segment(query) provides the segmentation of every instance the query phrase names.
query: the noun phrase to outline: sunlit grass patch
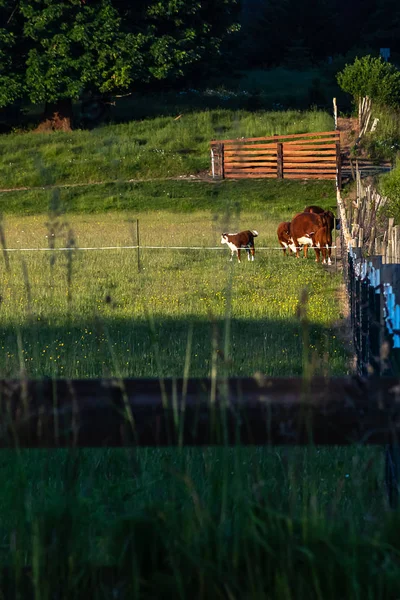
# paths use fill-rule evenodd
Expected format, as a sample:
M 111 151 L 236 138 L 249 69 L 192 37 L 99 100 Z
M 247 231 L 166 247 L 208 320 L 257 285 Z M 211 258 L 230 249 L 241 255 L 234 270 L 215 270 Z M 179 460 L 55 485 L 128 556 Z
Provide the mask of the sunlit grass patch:
M 45 376 L 94 377 L 109 374 L 128 376 L 182 376 L 184 367 L 185 349 L 190 329 L 194 332 L 190 369 L 192 375 L 205 376 L 210 374 L 212 324 L 216 322 L 220 349 L 224 348 L 225 320 L 230 319 L 230 356 L 221 360 L 221 368 L 233 375 L 250 375 L 258 371 L 271 375 L 301 375 L 303 352 L 316 363 L 315 369 L 338 373 L 346 370 L 346 355 L 332 328 L 339 315 L 335 295 L 341 278 L 315 263 L 312 250 L 308 261 L 283 256 L 276 239 L 277 218 L 270 217 L 261 222 L 258 213 L 232 214 L 228 219 L 233 228 L 259 228 L 260 234 L 256 241 L 256 261 L 248 263 L 245 252 L 241 264 L 229 261 L 229 251 L 219 243 L 225 217 L 210 219 L 207 213 L 176 214 L 163 212 L 158 214 L 148 213 L 140 216 L 140 238 L 139 273 L 137 249 L 89 250 L 9 253 L 10 271 L 2 276 L 2 319 L 0 352 L 5 356 L 1 366 L 4 376 L 16 376 L 21 368 L 21 355 L 17 351 L 16 331 L 20 331 L 23 347 L 23 366 L 31 377 Z M 54 247 L 66 247 L 71 229 L 76 247 L 136 246 L 136 224 L 133 216 L 103 215 L 70 216 L 59 224 Z M 37 217 L 9 217 L 6 226 L 8 247 L 35 248 L 48 247 L 50 226 Z M 300 292 L 305 287 L 308 291 L 309 346 L 304 350 L 300 324 L 297 314 Z M 169 250 L 168 246 L 202 246 L 218 249 L 202 250 Z M 257 251 L 257 246 L 271 248 Z

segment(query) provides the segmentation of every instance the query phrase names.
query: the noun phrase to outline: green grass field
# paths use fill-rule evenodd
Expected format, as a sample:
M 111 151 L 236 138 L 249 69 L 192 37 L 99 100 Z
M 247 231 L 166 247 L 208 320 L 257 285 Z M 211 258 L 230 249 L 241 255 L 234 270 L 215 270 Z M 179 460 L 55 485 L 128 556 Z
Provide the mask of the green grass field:
M 342 375 L 349 372 L 351 355 L 339 331 L 343 317 L 340 274 L 315 263 L 312 250 L 307 261 L 283 256 L 281 250 L 257 250 L 257 246 L 277 246 L 276 226 L 309 204 L 335 207 L 334 183 L 261 181 L 212 183 L 177 181 L 156 181 L 58 189 L 39 189 L 1 194 L 3 250 L 55 246 L 93 247 L 135 245 L 135 219 L 139 219 L 141 246 L 220 246 L 220 234 L 225 230 L 257 229 L 256 261 L 229 262 L 229 250 L 195 250 L 141 249 L 138 273 L 136 249 L 60 252 L 3 252 L 0 285 L 0 377 L 184 376 L 208 376 L 213 360 L 220 375 L 301 375 L 305 365 L 312 373 Z M 66 451 L 3 450 L 0 454 L 2 481 L 0 496 L 0 561 L 11 566 L 10 581 L 2 580 L 3 598 L 29 598 L 20 570 L 30 564 L 34 600 L 62 599 L 157 598 L 285 599 L 396 598 L 400 593 L 397 514 L 388 515 L 383 484 L 383 455 L 381 448 L 236 448 L 139 449 Z M 62 138 L 49 136 L 39 162 L 44 169 L 35 175 L 40 185 L 69 181 L 73 177 L 85 184 L 95 173 L 93 161 L 86 171 L 62 171 L 65 160 Z M 307 327 L 299 321 L 298 304 L 303 290 L 307 289 Z M 35 136 L 30 134 L 15 141 L 20 152 L 23 144 L 33 152 Z M 73 146 L 79 156 L 79 144 L 90 133 L 75 132 Z M 97 133 L 101 149 L 107 127 Z M 206 163 L 206 142 L 200 159 Z M 96 571 L 99 565 L 113 570 Z
M 235 137 L 264 136 L 319 131 L 330 131 L 333 127 L 333 120 L 327 113 L 320 111 L 296 111 L 256 112 L 217 109 L 185 114 L 178 120 L 168 116 L 103 126 L 91 131 L 79 130 L 70 133 L 44 134 L 33 133 L 4 135 L 0 137 L 0 189 L 28 186 L 32 187 L 45 185 L 138 179 L 142 178 L 171 177 L 193 174 L 210 169 L 210 149 L 209 142 L 213 139 L 225 139 Z
M 339 374 L 345 370 L 346 357 L 331 325 L 340 318 L 336 294 L 341 276 L 326 272 L 311 256 L 307 261 L 284 257 L 280 250 L 260 250 L 254 263 L 248 263 L 245 253 L 243 263 L 229 262 L 229 251 L 221 245 L 221 250 L 188 250 L 144 249 L 140 251 L 141 273 L 137 273 L 137 251 L 128 249 L 101 251 L 77 251 L 73 254 L 40 252 L 10 253 L 8 274 L 3 278 L 2 327 L 2 376 L 16 376 L 20 368 L 21 353 L 17 351 L 16 331 L 21 332 L 23 361 L 29 376 L 97 377 L 104 374 L 128 376 L 183 376 L 187 335 L 194 335 L 190 369 L 193 376 L 208 376 L 210 371 L 212 322 L 217 322 L 220 350 L 229 344 L 233 356 L 226 357 L 230 375 L 250 375 L 258 370 L 273 375 L 299 375 L 302 371 L 302 352 L 301 325 L 296 315 L 301 289 L 309 290 L 308 312 L 310 323 L 310 343 L 306 350 L 321 370 Z M 226 216 L 199 212 L 178 214 L 167 212 L 142 214 L 139 221 L 141 245 L 146 246 L 216 246 L 220 244 L 220 235 L 227 227 L 259 229 L 258 245 L 277 248 L 276 229 L 279 219 L 272 217 L 262 219 L 258 213 L 244 213 L 231 219 L 228 227 Z M 117 214 L 70 217 L 65 231 L 60 233 L 55 245 L 66 246 L 65 238 L 73 231 L 77 247 L 125 246 L 135 244 L 130 225 Z M 36 217 L 18 217 L 5 223 L 10 247 L 34 248 L 47 243 L 48 228 Z M 231 339 L 224 341 L 228 318 Z
M 164 589 L 183 598 L 235 597 L 270 598 L 337 598 L 339 576 L 341 592 L 348 598 L 365 564 L 373 565 L 377 573 L 360 586 L 360 595 L 373 584 L 374 597 L 384 597 L 387 584 L 378 568 L 384 559 L 393 570 L 396 559 L 384 549 L 385 534 L 376 526 L 384 507 L 382 451 L 374 449 L 213 448 L 170 450 L 163 449 L 2 452 L 4 486 L 0 495 L 1 513 L 7 516 L 0 529 L 3 563 L 34 566 L 37 598 L 50 598 L 49 581 L 62 577 L 65 598 L 107 598 L 118 588 L 122 598 L 163 597 Z M 348 372 L 348 353 L 335 328 L 341 311 L 337 296 L 342 276 L 315 263 L 312 250 L 307 261 L 283 256 L 280 250 L 256 250 L 256 262 L 229 263 L 229 250 L 140 250 L 141 269 L 138 273 L 136 250 L 75 251 L 69 263 L 65 253 L 9 252 L 9 270 L 2 275 L 1 376 L 58 377 L 209 375 L 214 352 L 219 374 L 250 375 L 260 371 L 268 375 L 300 375 L 306 362 L 314 373 L 340 375 Z M 333 184 L 268 181 L 212 184 L 188 182 L 153 182 L 120 187 L 124 211 L 100 212 L 109 201 L 110 188 L 90 189 L 35 192 L 31 205 L 41 196 L 36 215 L 24 215 L 18 200 L 33 192 L 19 192 L 2 220 L 7 248 L 45 248 L 53 225 L 56 247 L 64 247 L 72 237 L 77 247 L 135 244 L 135 218 L 139 219 L 142 246 L 219 246 L 221 231 L 251 227 L 258 230 L 257 246 L 277 246 L 276 225 L 311 202 L 334 207 Z M 308 288 L 308 338 L 304 336 L 296 310 L 302 289 Z M 118 565 L 115 575 L 94 572 L 98 565 Z M 45 214 L 49 202 L 56 211 Z M 345 551 L 342 531 L 347 531 Z

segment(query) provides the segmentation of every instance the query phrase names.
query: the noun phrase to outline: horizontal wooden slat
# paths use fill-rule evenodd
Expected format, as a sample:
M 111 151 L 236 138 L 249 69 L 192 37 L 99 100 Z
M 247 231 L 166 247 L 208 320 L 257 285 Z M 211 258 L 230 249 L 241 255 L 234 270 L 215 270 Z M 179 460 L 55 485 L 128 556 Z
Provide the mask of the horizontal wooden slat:
M 267 178 L 276 178 L 276 173 L 258 173 L 242 171 L 240 172 L 225 173 L 225 178 L 237 179 L 254 178 L 262 179 Z
M 329 160 L 325 157 L 315 157 L 315 160 L 313 160 L 313 157 L 288 157 L 284 156 L 284 165 L 290 164 L 292 163 L 297 164 L 308 165 L 306 164 L 316 165 L 323 164 L 336 166 L 336 160 L 334 159 Z
M 322 169 L 326 168 L 327 169 L 336 169 L 336 163 L 320 163 L 314 162 L 316 163 L 310 162 L 305 163 L 297 162 L 284 162 L 284 169 L 295 167 L 294 168 L 305 169 L 303 168 L 309 169 L 307 168 L 316 169 L 320 168 Z
M 255 150 L 250 150 L 246 149 L 242 150 L 241 148 L 230 150 L 226 150 L 224 153 L 224 157 L 229 156 L 242 155 L 252 155 L 257 154 L 269 156 L 275 156 L 277 155 L 277 151 L 275 145 L 273 148 L 269 149 L 264 149 L 257 147 L 257 149 Z
M 312 150 L 319 151 L 336 148 L 336 144 L 326 143 L 322 145 L 308 145 L 310 146 L 302 145 L 283 145 L 283 148 L 284 152 L 291 151 L 299 151 L 303 150 L 312 151 Z
M 268 165 L 260 163 L 246 163 L 238 164 L 240 163 L 236 163 L 225 168 L 226 172 L 234 170 L 243 169 L 264 169 L 265 171 L 269 171 L 272 173 L 276 173 L 276 165 Z
M 227 158 L 224 162 L 224 164 L 228 164 L 234 162 L 241 162 L 248 161 L 246 162 L 257 161 L 263 161 L 271 163 L 276 163 L 278 157 L 274 156 L 263 156 L 258 155 L 254 156 L 236 155 L 237 156 L 232 156 Z
M 323 136 L 339 137 L 339 131 L 327 131 L 325 132 L 317 132 L 298 134 L 290 134 L 284 135 L 263 137 L 245 138 L 241 138 L 222 140 L 213 140 L 210 142 L 211 144 L 236 142 L 241 140 L 246 141 L 253 141 L 272 140 L 278 142 L 285 139 L 302 138 L 314 137 Z
M 296 174 L 286 173 L 288 174 L 284 174 L 284 179 L 330 179 L 334 180 L 337 176 L 334 174 Z
M 323 137 L 323 138 L 314 139 L 308 140 L 294 140 L 286 142 L 283 142 L 283 145 L 286 146 L 299 145 L 299 143 L 307 147 L 313 145 L 318 145 L 327 143 L 332 144 L 336 144 L 335 140 L 336 139 Z
M 266 167 L 272 168 L 270 169 L 276 168 L 276 162 L 274 163 L 262 161 L 253 161 L 249 162 L 239 161 L 233 161 L 225 164 L 225 169 L 231 169 L 237 167 L 241 168 L 244 167 Z
M 226 147 L 224 152 L 237 150 L 248 149 L 257 150 L 258 148 L 269 149 L 276 153 L 277 149 L 276 148 L 276 144 L 267 143 L 263 144 L 256 144 L 258 145 L 252 144 L 244 143 L 242 144 L 237 144 L 229 146 Z
M 225 163 L 234 160 L 259 160 L 276 161 L 278 156 L 274 155 L 268 155 L 270 154 L 265 155 L 261 154 L 250 155 L 238 153 L 237 154 L 233 154 L 229 156 L 225 157 Z
M 334 139 L 330 138 L 321 138 L 317 140 L 293 140 L 290 142 L 283 142 L 283 146 L 285 147 L 296 146 L 305 146 L 307 149 L 311 146 L 324 146 L 327 144 L 333 144 L 333 146 L 336 146 L 336 143 Z
M 299 170 L 292 170 L 294 169 L 285 171 L 283 176 L 284 178 L 290 175 L 295 175 L 301 177 L 311 175 L 320 176 L 327 175 L 332 176 L 336 175 L 336 171 L 328 171 L 322 170 L 324 171 L 303 170 L 297 171 Z
M 301 141 L 283 143 L 283 148 L 297 149 L 298 148 L 307 150 L 311 149 L 324 150 L 322 149 L 336 148 L 336 144 L 329 139 L 322 139 L 320 140 L 312 140 L 307 144 Z M 256 150 L 260 148 L 270 149 L 276 152 L 277 144 L 271 143 L 250 144 L 247 142 L 226 145 L 224 151 L 236 151 L 246 149 Z
M 225 172 L 225 175 L 235 173 L 251 173 L 266 174 L 270 174 L 274 176 L 276 176 L 276 169 L 261 169 L 263 168 L 257 169 L 259 168 L 240 169 L 234 168 L 236 169 L 230 169 Z
M 324 157 L 336 157 L 336 149 L 320 150 L 292 150 L 288 148 L 284 152 L 285 157 L 305 156 L 305 157 L 309 156 Z
M 247 173 L 268 174 L 276 177 L 276 169 L 271 170 L 265 169 L 261 169 L 251 168 L 249 169 L 231 169 L 226 171 L 225 174 L 226 175 L 237 173 Z
M 256 157 L 258 158 L 251 157 L 247 157 L 249 158 L 235 158 L 225 162 L 225 166 L 230 166 L 233 164 L 244 165 L 242 164 L 247 163 L 264 164 L 268 166 L 272 166 L 277 164 L 277 162 L 276 158 L 270 160 L 266 160 L 262 158 Z

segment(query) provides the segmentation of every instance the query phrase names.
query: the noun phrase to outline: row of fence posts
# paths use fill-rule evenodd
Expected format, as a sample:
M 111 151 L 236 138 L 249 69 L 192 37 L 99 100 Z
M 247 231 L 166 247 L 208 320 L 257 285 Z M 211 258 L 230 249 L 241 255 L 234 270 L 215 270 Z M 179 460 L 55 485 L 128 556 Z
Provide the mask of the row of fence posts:
M 400 263 L 400 226 L 394 226 L 394 218 L 388 218 L 385 223 L 378 223 L 378 217 L 379 209 L 385 205 L 387 199 L 378 192 L 372 185 L 364 186 L 362 182 L 359 170 L 357 168 L 356 173 L 356 180 L 357 198 L 355 202 L 349 202 L 347 209 L 348 221 L 351 225 L 351 237 L 354 242 L 353 245 L 362 249 L 366 256 L 370 256 L 377 255 L 382 257 L 383 264 Z
M 349 296 L 351 326 L 353 334 L 354 349 L 357 359 L 357 368 L 360 375 L 368 378 L 393 376 L 398 377 L 400 373 L 400 234 L 391 217 L 383 223 L 378 219 L 378 211 L 387 202 L 372 185 L 364 186 L 357 168 L 356 177 L 356 200 L 343 201 L 338 191 L 338 206 L 341 218 L 341 243 L 344 273 Z M 397 440 L 385 448 L 385 479 L 390 505 L 396 508 L 399 499 L 400 465 L 400 449 Z

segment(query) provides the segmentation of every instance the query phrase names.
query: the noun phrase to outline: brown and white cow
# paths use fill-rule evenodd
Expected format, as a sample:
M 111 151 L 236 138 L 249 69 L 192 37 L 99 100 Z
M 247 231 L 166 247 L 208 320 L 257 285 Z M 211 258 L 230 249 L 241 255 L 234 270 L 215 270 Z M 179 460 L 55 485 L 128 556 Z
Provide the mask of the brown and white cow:
M 227 244 L 231 251 L 231 256 L 230 260 L 232 261 L 234 252 L 238 253 L 237 254 L 238 261 L 240 264 L 240 252 L 241 248 L 245 248 L 248 254 L 248 260 L 250 260 L 250 253 L 251 255 L 251 260 L 254 261 L 255 250 L 254 245 L 254 238 L 258 236 L 258 232 L 255 230 L 247 230 L 237 233 L 225 233 L 221 234 L 221 244 Z
M 284 255 L 286 255 L 286 249 L 289 249 L 289 254 L 293 253 L 290 247 L 291 240 L 290 235 L 290 222 L 283 222 L 279 224 L 277 231 L 278 240 L 283 250 Z
M 313 246 L 316 254 L 316 261 L 319 262 L 322 251 L 323 263 L 331 264 L 330 252 L 332 244 L 332 238 L 330 226 L 330 217 L 324 213 L 318 214 L 307 212 L 303 212 L 295 216 L 291 222 L 290 230 L 291 236 L 291 244 L 289 247 L 296 252 L 296 257 L 299 258 L 299 245 L 304 245 L 304 256 L 306 259 L 308 246 Z

